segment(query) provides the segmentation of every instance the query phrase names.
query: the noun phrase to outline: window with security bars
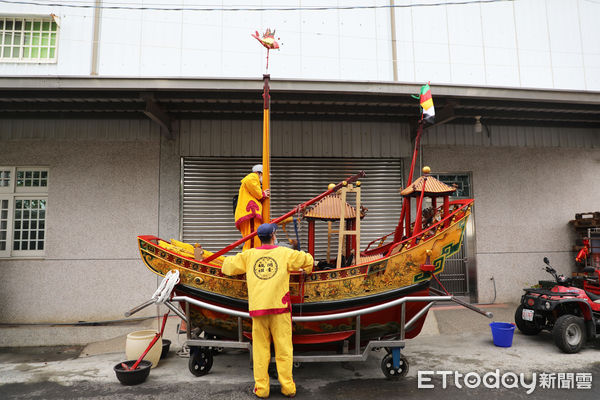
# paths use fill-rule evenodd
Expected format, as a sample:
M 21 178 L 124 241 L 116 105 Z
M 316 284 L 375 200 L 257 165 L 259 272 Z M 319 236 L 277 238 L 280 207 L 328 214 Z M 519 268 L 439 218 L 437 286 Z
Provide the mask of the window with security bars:
M 471 193 L 470 174 L 451 174 L 430 174 L 440 181 L 450 186 L 454 186 L 457 189 L 451 197 L 455 199 L 471 198 L 472 194 Z
M 0 17 L 0 62 L 24 62 L 49 63 L 56 62 L 57 58 L 57 48 L 59 28 L 56 22 L 50 16 L 46 18 L 10 17 Z
M 48 189 L 48 169 L 35 167 L 0 167 L 0 257 L 41 256 L 45 255 L 47 193 Z

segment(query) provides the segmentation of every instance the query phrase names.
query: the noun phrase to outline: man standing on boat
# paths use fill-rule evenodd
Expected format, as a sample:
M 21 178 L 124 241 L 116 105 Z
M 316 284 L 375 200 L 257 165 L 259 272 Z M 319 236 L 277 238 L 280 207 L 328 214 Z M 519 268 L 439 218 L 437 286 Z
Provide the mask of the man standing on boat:
M 237 203 L 235 211 L 235 223 L 236 227 L 244 237 L 255 231 L 262 222 L 262 202 L 266 199 L 270 197 L 270 189 L 263 191 L 261 186 L 263 169 L 262 164 L 258 164 L 252 167 L 252 172 L 242 179 L 238 195 Z M 244 243 L 243 251 L 260 246 L 256 236 Z
M 270 349 L 271 337 L 274 344 L 276 364 L 282 395 L 289 397 L 295 396 L 296 388 L 292 377 L 293 357 L 291 310 L 291 302 L 289 290 L 289 280 L 290 272 L 297 271 L 312 272 L 314 260 L 310 254 L 275 245 L 277 224 L 261 224 L 256 231 L 263 245 L 224 259 L 222 272 L 227 275 L 236 275 L 245 273 L 248 290 L 249 313 L 252 318 L 253 366 L 255 382 L 254 394 L 261 398 L 268 398 L 270 390 L 268 368 L 271 358 Z

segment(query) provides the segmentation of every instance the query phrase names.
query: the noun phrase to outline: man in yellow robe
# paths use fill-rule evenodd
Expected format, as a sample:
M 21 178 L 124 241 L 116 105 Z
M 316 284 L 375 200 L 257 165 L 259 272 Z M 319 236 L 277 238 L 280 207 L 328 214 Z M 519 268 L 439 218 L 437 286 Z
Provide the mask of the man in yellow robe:
M 261 164 L 257 164 L 253 168 L 251 173 L 241 180 L 241 185 L 239 189 L 237 204 L 235 212 L 235 223 L 236 227 L 244 237 L 255 231 L 262 222 L 262 203 L 265 199 L 270 197 L 270 189 L 263 191 L 261 186 L 262 182 L 262 174 L 263 168 Z M 257 236 L 249 240 L 244 243 L 243 251 L 260 246 Z
M 276 224 L 262 224 L 257 228 L 257 233 L 263 245 L 224 259 L 222 272 L 227 275 L 245 274 L 248 290 L 249 313 L 252 319 L 253 369 L 255 382 L 254 395 L 266 399 L 270 392 L 268 369 L 271 357 L 270 350 L 271 339 L 273 340 L 279 381 L 281 385 L 281 391 L 284 396 L 293 397 L 296 393 L 296 387 L 292 377 L 293 359 L 291 304 L 289 289 L 289 272 L 302 271 L 311 274 L 314 262 L 313 258 L 309 253 L 276 246 Z

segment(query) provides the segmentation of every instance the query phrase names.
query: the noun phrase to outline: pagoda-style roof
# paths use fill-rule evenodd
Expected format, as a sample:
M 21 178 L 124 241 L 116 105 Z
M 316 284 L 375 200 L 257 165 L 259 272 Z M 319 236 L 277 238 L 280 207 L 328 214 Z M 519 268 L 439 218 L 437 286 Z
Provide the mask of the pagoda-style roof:
M 425 185 L 425 195 L 432 197 L 448 195 L 452 194 L 457 189 L 454 187 L 446 184 L 442 182 L 431 176 L 427 176 L 427 180 Z M 416 196 L 420 195 L 423 187 L 424 177 L 426 176 L 422 176 L 417 179 L 409 186 L 404 189 L 400 192 L 402 196 Z
M 311 209 L 304 213 L 304 218 L 310 219 L 329 220 L 339 220 L 341 213 L 341 199 L 336 193 L 325 197 L 315 204 Z M 356 216 L 356 208 L 345 202 L 345 219 L 354 219 Z M 366 208 L 361 206 L 361 220 L 366 215 Z

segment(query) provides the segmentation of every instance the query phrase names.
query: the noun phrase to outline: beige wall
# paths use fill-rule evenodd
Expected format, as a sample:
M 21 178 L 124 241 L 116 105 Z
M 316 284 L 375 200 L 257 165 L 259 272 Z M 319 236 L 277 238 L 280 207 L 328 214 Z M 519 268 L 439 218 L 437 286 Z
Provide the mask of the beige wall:
M 548 256 L 553 266 L 562 273 L 569 274 L 575 270 L 574 254 L 571 250 L 574 243 L 574 231 L 568 223 L 576 213 L 600 210 L 600 149 L 479 147 L 428 146 L 423 149 L 423 164 L 431 166 L 433 172 L 472 172 L 475 207 L 477 282 L 480 302 L 490 302 L 494 297 L 493 283 L 490 278 L 494 276 L 497 289 L 497 302 L 517 302 L 522 294 L 522 288 L 536 283 L 540 279 L 549 279 L 549 275 L 542 270 L 544 256 Z
M 140 234 L 155 234 L 158 230 L 159 144 L 156 129 L 149 127 L 155 134 L 151 139 L 141 141 L 77 139 L 56 141 L 40 140 L 0 141 L 0 165 L 37 165 L 49 167 L 46 255 L 42 260 L 22 259 L 0 260 L 0 305 L 0 322 L 70 322 L 82 320 L 90 321 L 123 318 L 123 312 L 149 298 L 156 286 L 156 278 L 146 270 L 139 257 L 135 237 Z

